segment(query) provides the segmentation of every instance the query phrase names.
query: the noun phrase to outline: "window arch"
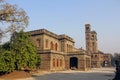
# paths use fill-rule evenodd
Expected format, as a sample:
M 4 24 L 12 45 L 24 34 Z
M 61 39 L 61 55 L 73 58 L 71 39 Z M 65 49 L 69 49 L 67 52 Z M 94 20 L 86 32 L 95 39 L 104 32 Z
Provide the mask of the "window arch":
M 95 59 L 97 56 L 98 55 L 95 55 Z
M 57 59 L 57 67 L 59 67 L 59 59 Z
M 53 67 L 55 67 L 55 59 L 53 57 Z
M 58 44 L 56 42 L 55 47 L 56 52 L 58 49 Z
M 52 41 L 50 44 L 50 49 L 53 50 L 54 49 L 54 45 Z
M 60 65 L 62 68 L 62 59 L 60 59 Z

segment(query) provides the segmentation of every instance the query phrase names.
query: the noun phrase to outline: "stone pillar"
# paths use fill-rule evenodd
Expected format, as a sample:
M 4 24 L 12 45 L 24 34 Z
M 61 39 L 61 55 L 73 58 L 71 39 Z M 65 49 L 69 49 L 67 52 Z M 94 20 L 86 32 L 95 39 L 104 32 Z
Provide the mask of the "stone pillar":
M 41 59 L 41 63 L 40 68 L 42 70 L 50 70 L 50 54 L 46 54 L 48 53 L 44 54 L 40 54 Z
M 79 58 L 78 65 L 78 70 L 85 71 L 85 67 L 86 69 L 85 65 L 86 67 L 85 60 L 81 59 L 80 59 Z
M 69 70 L 70 68 L 70 58 L 66 56 L 65 59 L 65 69 Z

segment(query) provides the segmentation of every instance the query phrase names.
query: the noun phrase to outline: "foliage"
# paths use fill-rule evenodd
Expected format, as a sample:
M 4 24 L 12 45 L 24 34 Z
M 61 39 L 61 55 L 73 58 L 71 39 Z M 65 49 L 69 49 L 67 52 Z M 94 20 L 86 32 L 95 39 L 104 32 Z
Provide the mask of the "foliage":
M 26 32 L 25 34 L 22 30 L 20 33 L 16 33 L 12 36 L 11 41 L 11 49 L 14 51 L 15 55 L 15 60 L 16 58 L 15 65 L 17 70 L 21 70 L 23 68 L 35 68 L 38 61 L 37 54 L 37 49 L 30 39 L 29 38 L 29 37 Z
M 14 59 L 14 55 L 15 54 L 11 53 L 11 51 L 3 50 L 1 54 L 0 52 L 0 72 L 1 74 L 6 73 L 12 72 L 15 68 L 14 62 L 15 60 Z
M 36 66 L 40 65 L 40 56 L 38 56 L 36 51 L 37 51 L 36 47 L 35 46 L 29 38 L 28 34 L 23 32 L 24 28 L 26 28 L 28 25 L 28 17 L 26 13 L 23 9 L 17 7 L 19 6 L 15 5 L 12 5 L 8 3 L 7 4 L 4 0 L 0 0 L 0 42 L 1 44 L 1 40 L 3 36 L 7 33 L 11 33 L 12 34 L 10 42 L 8 42 L 1 46 L 0 44 L 0 73 L 8 73 L 14 70 L 31 69 L 36 68 Z M 2 24 L 2 28 L 1 26 Z
M 12 5 L 8 3 L 7 4 L 4 0 L 0 0 L 0 23 L 2 23 L 2 27 L 0 27 L 0 40 L 2 38 L 4 34 L 9 33 L 7 32 L 14 33 L 16 30 L 18 32 L 22 30 L 26 27 L 27 27 L 28 23 L 28 17 L 26 13 L 22 8 L 18 8 L 18 6 L 16 5 Z
M 25 33 L 22 31 L 19 33 L 16 32 L 12 35 L 11 40 L 11 41 L 6 43 L 3 45 L 2 46 L 2 52 L 0 54 L 0 73 L 6 73 L 10 72 L 14 70 L 23 70 L 27 69 L 31 70 L 29 69 L 34 69 L 38 66 L 40 65 L 40 55 L 39 57 L 37 53 L 37 49 L 36 47 L 32 42 L 27 33 Z
M 6 42 L 6 43 L 2 45 L 2 48 L 6 50 L 10 50 L 10 42 Z

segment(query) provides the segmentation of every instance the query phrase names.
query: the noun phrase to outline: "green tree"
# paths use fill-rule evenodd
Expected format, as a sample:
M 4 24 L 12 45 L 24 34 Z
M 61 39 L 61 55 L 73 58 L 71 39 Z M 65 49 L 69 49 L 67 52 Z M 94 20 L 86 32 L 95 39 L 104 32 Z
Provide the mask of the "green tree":
M 10 52 L 12 51 L 5 50 L 2 50 L 2 53 L 0 53 L 0 73 L 2 74 L 12 72 L 15 68 L 14 61 L 15 63 L 14 54 Z
M 8 73 L 13 71 L 16 70 L 22 70 L 29 69 L 27 70 L 36 69 L 38 65 L 39 67 L 40 65 L 40 61 L 41 63 L 40 57 L 37 53 L 37 49 L 36 47 L 31 40 L 27 33 L 24 33 L 22 30 L 20 33 L 16 32 L 12 35 L 10 42 L 8 42 L 4 44 L 1 46 L 0 47 L 0 74 Z
M 27 69 L 31 69 L 36 68 L 36 66 L 39 62 L 40 59 L 38 58 L 37 49 L 35 45 L 33 44 L 31 40 L 27 34 L 28 33 L 24 33 L 22 30 L 20 33 L 17 33 L 17 32 L 13 34 L 12 38 L 11 39 L 11 51 L 12 49 L 15 55 L 15 67 L 16 65 L 15 69 L 17 70 L 21 70 L 23 68 Z
M 2 45 L 0 45 L 0 74 L 8 73 L 13 71 L 15 68 L 15 63 L 14 65 L 15 60 L 14 55 L 12 52 L 11 50 L 10 52 L 10 42 L 8 42 Z
M 7 42 L 3 44 L 2 47 L 5 51 L 6 50 L 10 51 L 10 42 Z
M 0 44 L 2 38 L 6 33 L 10 33 L 12 36 L 10 42 L 3 44 L 5 45 L 0 46 L 0 73 L 6 73 L 10 72 L 14 70 L 21 70 L 23 68 L 31 69 L 36 68 L 36 66 L 40 65 L 40 61 L 41 61 L 39 56 L 37 54 L 37 50 L 35 46 L 29 38 L 29 37 L 26 32 L 25 34 L 23 31 L 25 27 L 26 28 L 28 25 L 28 17 L 26 13 L 23 9 L 17 7 L 19 6 L 15 5 L 12 5 L 8 3 L 7 4 L 4 0 L 0 0 L 0 25 L 3 25 L 1 26 L 0 27 Z

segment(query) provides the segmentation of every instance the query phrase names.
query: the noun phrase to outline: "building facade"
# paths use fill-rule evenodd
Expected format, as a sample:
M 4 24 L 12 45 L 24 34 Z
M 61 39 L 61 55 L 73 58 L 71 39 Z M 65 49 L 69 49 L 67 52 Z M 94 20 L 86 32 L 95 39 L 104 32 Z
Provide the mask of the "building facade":
M 86 42 L 86 50 L 90 55 L 91 53 L 91 67 L 94 68 L 106 67 L 110 67 L 111 65 L 111 61 L 110 54 L 103 53 L 103 52 L 98 50 L 98 48 L 97 35 L 96 31 L 91 31 L 91 25 L 89 24 L 85 24 L 85 28 Z
M 96 31 L 91 31 L 91 27 L 90 24 L 85 24 L 85 28 L 86 42 L 86 50 L 85 50 L 81 48 L 79 49 L 75 48 L 74 44 L 75 44 L 74 40 L 70 37 L 64 34 L 60 35 L 58 35 L 45 29 L 35 30 L 33 31 L 29 31 L 31 40 L 32 40 L 37 47 L 37 51 L 41 58 L 41 61 L 40 70 L 48 70 L 52 71 L 63 70 L 71 70 L 69 69 L 78 70 L 84 71 L 89 70 L 92 68 L 109 67 L 111 66 L 111 61 L 110 54 L 106 54 L 98 50 L 97 35 Z
M 30 37 L 31 39 L 37 47 L 38 51 L 38 55 L 39 54 L 41 58 L 41 62 L 40 69 L 43 70 L 49 70 L 53 71 L 60 70 L 67 70 L 71 69 L 78 70 L 84 70 L 82 71 L 89 70 L 91 67 L 91 57 L 85 50 L 81 49 L 79 49 L 75 48 L 74 44 L 75 44 L 74 40 L 70 37 L 64 34 L 62 35 L 58 35 L 45 29 L 39 29 L 41 30 L 37 30 L 31 31 L 29 32 L 31 36 Z

